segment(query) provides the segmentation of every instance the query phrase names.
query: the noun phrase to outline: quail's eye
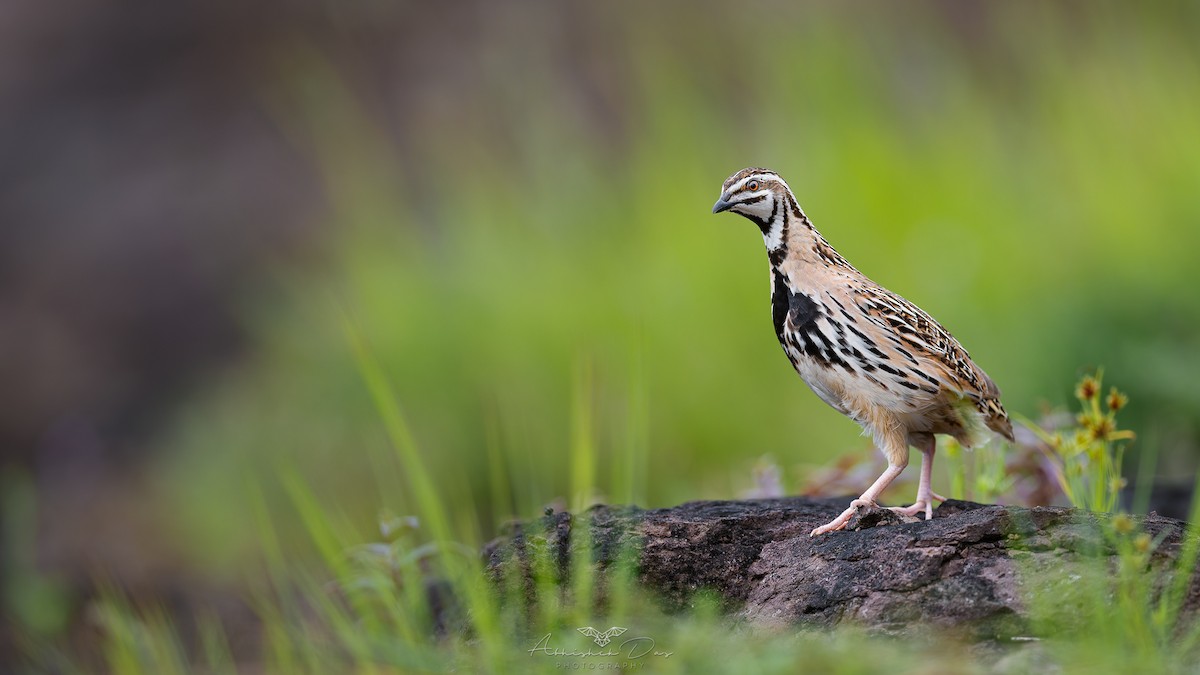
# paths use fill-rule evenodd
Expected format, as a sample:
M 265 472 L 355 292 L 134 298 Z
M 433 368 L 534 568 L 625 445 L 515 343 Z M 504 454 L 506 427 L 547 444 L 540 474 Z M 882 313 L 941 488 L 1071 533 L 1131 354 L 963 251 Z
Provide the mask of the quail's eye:
M 756 191 L 759 189 L 759 185 L 758 181 L 750 181 L 746 186 L 748 190 L 752 191 Z

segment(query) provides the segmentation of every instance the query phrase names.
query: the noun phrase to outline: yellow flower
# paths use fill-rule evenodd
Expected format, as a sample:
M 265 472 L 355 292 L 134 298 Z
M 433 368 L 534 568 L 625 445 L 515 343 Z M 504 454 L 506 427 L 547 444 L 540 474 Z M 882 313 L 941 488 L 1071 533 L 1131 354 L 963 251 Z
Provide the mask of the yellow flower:
M 1124 407 L 1128 402 L 1128 398 L 1125 394 L 1121 393 L 1113 386 L 1107 398 L 1107 405 L 1110 410 L 1115 413 Z
M 1124 513 L 1122 513 L 1115 516 L 1112 521 L 1113 528 L 1118 534 L 1125 535 L 1133 531 L 1134 527 L 1134 522 L 1132 517 Z
M 1143 532 L 1136 537 L 1134 541 L 1135 549 L 1140 553 L 1145 553 L 1149 551 L 1151 547 L 1152 539 L 1148 533 Z
M 1107 418 L 1100 418 L 1091 425 L 1089 429 L 1091 437 L 1095 440 L 1100 441 L 1108 440 L 1111 434 L 1116 430 L 1115 426 L 1111 420 Z
M 1092 402 L 1099 392 L 1100 385 L 1094 376 L 1088 375 L 1083 378 L 1077 387 L 1075 394 L 1082 401 Z
M 1077 454 L 1086 450 L 1090 443 L 1090 438 L 1088 433 L 1081 429 L 1076 431 L 1073 443 L 1076 447 L 1074 453 Z

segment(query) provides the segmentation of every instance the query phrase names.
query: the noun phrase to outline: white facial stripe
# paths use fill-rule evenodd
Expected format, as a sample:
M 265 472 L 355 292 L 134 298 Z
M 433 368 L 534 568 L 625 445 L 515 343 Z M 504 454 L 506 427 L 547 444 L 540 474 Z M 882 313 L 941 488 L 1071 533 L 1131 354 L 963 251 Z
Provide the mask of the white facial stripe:
M 757 180 L 760 184 L 767 180 L 773 180 L 779 182 L 785 189 L 789 189 L 784 181 L 777 174 L 767 173 L 756 173 L 747 176 L 740 180 L 729 188 L 728 193 L 732 194 L 744 189 L 749 182 Z
M 781 213 L 772 221 L 768 230 L 763 234 L 765 246 L 769 250 L 773 250 L 777 249 L 783 245 L 782 237 L 783 231 L 784 219 Z
M 758 174 L 753 174 L 744 178 L 729 190 L 732 193 L 744 189 L 749 182 L 757 180 L 761 183 L 764 177 Z

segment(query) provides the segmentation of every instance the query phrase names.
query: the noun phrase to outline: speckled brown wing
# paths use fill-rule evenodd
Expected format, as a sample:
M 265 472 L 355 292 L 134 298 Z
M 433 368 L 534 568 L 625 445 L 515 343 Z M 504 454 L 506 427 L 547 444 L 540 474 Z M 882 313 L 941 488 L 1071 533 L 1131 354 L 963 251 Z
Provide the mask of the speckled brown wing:
M 916 364 L 913 368 L 926 381 L 936 380 L 942 389 L 972 401 L 983 416 L 984 421 L 988 427 L 1011 441 L 1013 437 L 1012 427 L 1005 410 L 999 400 L 1000 390 L 994 382 L 971 358 L 960 342 L 926 312 L 900 296 L 869 282 L 855 288 L 852 294 L 855 303 L 867 319 L 882 329 L 880 333 L 892 343 L 891 347 L 906 356 L 911 355 Z

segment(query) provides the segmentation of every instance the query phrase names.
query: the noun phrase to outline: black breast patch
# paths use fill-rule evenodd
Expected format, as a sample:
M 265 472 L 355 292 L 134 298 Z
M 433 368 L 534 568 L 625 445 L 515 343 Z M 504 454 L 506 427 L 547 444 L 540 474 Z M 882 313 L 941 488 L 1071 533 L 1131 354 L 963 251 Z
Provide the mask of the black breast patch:
M 801 333 L 807 333 L 809 328 L 814 324 L 820 315 L 820 309 L 816 302 L 804 294 L 795 292 L 788 287 L 783 272 L 775 271 L 774 276 L 774 285 L 772 291 L 772 318 L 777 335 L 782 339 L 790 321 L 791 328 Z

